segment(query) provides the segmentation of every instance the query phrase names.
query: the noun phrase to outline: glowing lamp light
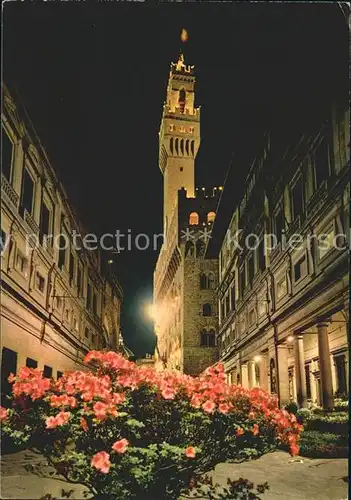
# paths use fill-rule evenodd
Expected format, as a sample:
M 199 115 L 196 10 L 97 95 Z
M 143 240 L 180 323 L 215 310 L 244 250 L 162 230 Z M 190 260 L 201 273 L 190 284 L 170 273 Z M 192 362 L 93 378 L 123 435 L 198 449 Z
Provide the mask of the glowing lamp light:
M 108 259 L 108 264 L 113 264 L 114 261 L 111 259 L 109 261 Z
M 257 362 L 259 362 L 261 360 L 261 356 L 258 355 L 254 357 L 254 361 Z
M 290 335 L 287 337 L 287 340 L 289 343 L 293 342 L 294 338 L 294 336 Z
M 148 304 L 145 308 L 146 315 L 151 319 L 154 320 L 156 315 L 155 306 L 152 304 Z

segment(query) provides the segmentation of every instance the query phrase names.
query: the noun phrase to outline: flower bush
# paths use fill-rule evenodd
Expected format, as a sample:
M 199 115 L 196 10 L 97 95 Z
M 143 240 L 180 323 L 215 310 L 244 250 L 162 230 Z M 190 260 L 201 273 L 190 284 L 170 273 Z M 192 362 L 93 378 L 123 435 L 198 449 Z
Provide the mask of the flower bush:
M 138 366 L 114 352 L 90 351 L 84 360 L 91 370 L 69 372 L 57 381 L 44 378 L 38 369 L 22 368 L 17 376 L 9 376 L 13 386 L 12 408 L 0 410 L 3 432 L 20 444 L 24 443 L 41 451 L 53 466 L 70 481 L 83 483 L 98 498 L 158 500 L 179 498 L 180 494 L 196 487 L 200 476 L 220 462 L 230 460 L 243 460 L 262 455 L 283 443 L 289 447 L 291 454 L 297 454 L 299 437 L 302 429 L 295 416 L 278 408 L 276 398 L 257 388 L 247 390 L 242 387 L 226 384 L 223 366 L 219 364 L 208 369 L 200 377 L 191 377 L 178 372 L 157 372 L 153 368 Z

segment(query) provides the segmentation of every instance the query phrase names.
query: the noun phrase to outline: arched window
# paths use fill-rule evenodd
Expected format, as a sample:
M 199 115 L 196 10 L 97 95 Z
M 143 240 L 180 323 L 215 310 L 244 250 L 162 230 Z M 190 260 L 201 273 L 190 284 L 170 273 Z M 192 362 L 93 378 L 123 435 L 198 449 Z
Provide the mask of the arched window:
M 179 97 L 178 101 L 181 112 L 184 112 L 185 105 L 186 99 L 186 93 L 184 88 L 182 88 L 179 92 Z
M 174 138 L 172 138 L 174 137 L 170 138 L 170 148 L 171 154 L 173 154 Z
M 213 223 L 215 219 L 216 214 L 214 214 L 216 213 L 212 211 L 207 214 L 207 222 L 209 223 Z
M 191 212 L 189 216 L 189 224 L 192 225 L 198 225 L 199 223 L 199 216 L 197 212 Z
M 204 255 L 205 251 L 205 246 L 203 242 L 202 241 L 198 241 L 196 244 L 196 256 L 199 257 Z
M 191 153 L 193 157 L 194 155 L 194 140 L 192 140 L 191 143 Z
M 187 155 L 189 155 L 189 140 L 187 139 L 185 143 L 185 150 Z
M 207 287 L 207 277 L 205 273 L 202 273 L 200 276 L 200 289 L 206 289 Z
M 181 139 L 180 142 L 180 146 L 181 154 L 184 155 L 184 139 Z
M 207 303 L 205 304 L 203 304 L 203 316 L 212 316 L 212 309 L 211 304 Z
M 193 257 L 195 252 L 194 253 L 195 248 L 193 242 L 191 241 L 187 241 L 185 247 L 185 255 L 186 257 L 189 256 Z
M 201 333 L 201 339 L 200 337 L 201 346 L 204 347 L 215 347 L 215 334 L 214 330 L 206 331 L 204 329 Z
M 177 137 L 175 140 L 175 148 L 176 154 L 180 154 L 179 153 L 178 145 L 179 141 Z

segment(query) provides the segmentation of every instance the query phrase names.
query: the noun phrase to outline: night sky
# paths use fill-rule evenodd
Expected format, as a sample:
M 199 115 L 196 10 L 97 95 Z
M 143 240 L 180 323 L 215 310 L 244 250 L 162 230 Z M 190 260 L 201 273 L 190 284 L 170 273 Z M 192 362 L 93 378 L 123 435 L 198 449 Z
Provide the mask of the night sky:
M 226 183 L 224 208 L 219 208 L 218 218 L 225 222 L 242 183 L 256 144 L 274 116 L 284 121 L 288 119 L 282 111 L 285 106 L 295 109 L 337 92 L 340 81 L 347 81 L 348 63 L 347 23 L 337 4 L 316 4 L 200 3 L 147 5 L 140 3 L 35 3 L 9 2 L 3 5 L 4 52 L 3 76 L 10 89 L 20 97 L 32 119 L 35 128 L 76 210 L 86 227 L 99 234 L 110 232 L 158 234 L 162 231 L 162 177 L 158 167 L 158 134 L 170 63 L 177 60 L 181 46 L 180 35 L 182 27 L 189 31 L 189 40 L 184 49 L 186 63 L 195 65 L 197 72 L 196 101 L 201 107 L 201 145 L 196 164 L 197 186 L 218 186 L 224 184 L 230 163 L 230 184 Z M 152 325 L 144 318 L 143 303 L 152 301 L 152 281 L 157 252 L 151 249 L 147 251 L 125 251 L 115 256 L 115 271 L 122 284 L 125 295 L 122 318 L 122 330 L 126 343 L 138 355 L 153 349 Z

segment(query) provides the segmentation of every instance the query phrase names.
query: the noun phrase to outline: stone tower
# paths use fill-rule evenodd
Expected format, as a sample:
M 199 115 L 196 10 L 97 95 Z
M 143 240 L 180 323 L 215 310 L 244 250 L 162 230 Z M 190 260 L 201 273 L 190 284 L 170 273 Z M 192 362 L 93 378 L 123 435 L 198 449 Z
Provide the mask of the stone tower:
M 171 63 L 171 68 L 168 83 L 166 101 L 164 105 L 159 137 L 159 166 L 164 177 L 164 234 L 167 235 L 168 228 L 177 200 L 177 191 L 183 187 L 187 190 L 187 197 L 195 197 L 195 158 L 200 145 L 200 108 L 195 108 L 195 95 L 194 90 L 195 84 L 194 67 L 185 65 L 182 53 L 177 63 Z
M 208 193 L 202 189 L 195 188 L 195 160 L 200 144 L 200 109 L 195 107 L 195 79 L 194 66 L 186 65 L 182 53 L 176 63 L 171 63 L 166 100 L 164 105 L 159 136 L 159 166 L 164 178 L 164 242 L 159 255 L 154 274 L 155 329 L 157 337 L 157 354 L 159 366 L 180 370 L 193 375 L 198 374 L 217 360 L 216 338 L 218 329 L 215 290 L 218 280 L 218 261 L 205 259 L 205 250 L 218 202 L 219 189 L 214 188 Z

